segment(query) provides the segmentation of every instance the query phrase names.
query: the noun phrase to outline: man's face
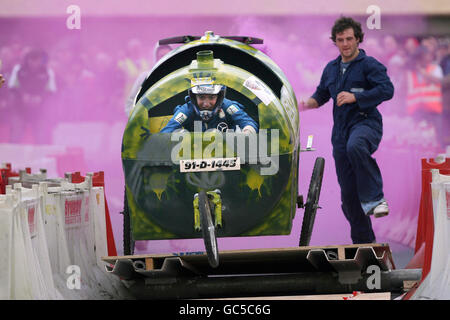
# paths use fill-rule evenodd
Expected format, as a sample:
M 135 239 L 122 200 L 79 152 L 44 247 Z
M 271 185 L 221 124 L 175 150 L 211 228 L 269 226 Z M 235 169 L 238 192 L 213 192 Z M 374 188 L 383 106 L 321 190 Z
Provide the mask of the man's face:
M 212 94 L 198 94 L 197 96 L 196 94 L 197 104 L 200 110 L 213 110 L 214 107 L 217 101 L 218 95 Z
M 355 38 L 354 32 L 353 28 L 349 28 L 341 32 L 336 34 L 336 45 L 338 48 L 343 60 L 347 61 L 351 60 L 357 56 L 357 53 L 359 41 L 360 40 Z

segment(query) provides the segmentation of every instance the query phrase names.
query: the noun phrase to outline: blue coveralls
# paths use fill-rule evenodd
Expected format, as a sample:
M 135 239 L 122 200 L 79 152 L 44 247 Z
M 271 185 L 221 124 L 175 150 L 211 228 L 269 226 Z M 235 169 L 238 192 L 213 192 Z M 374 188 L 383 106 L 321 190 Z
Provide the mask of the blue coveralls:
M 203 132 L 209 129 L 218 127 L 218 125 L 221 129 L 224 124 L 230 129 L 236 130 L 236 125 L 242 130 L 245 126 L 250 125 L 258 132 L 258 124 L 244 111 L 244 107 L 238 102 L 229 100 L 225 98 L 219 111 L 209 122 L 203 122 L 198 114 L 195 112 L 194 107 L 188 95 L 185 99 L 186 103 L 175 108 L 174 115 L 164 128 L 160 132 L 165 133 L 169 133 L 174 131 L 183 127 L 187 130 L 193 132 L 194 130 L 194 121 L 198 121 L 202 122 L 202 129 Z
M 340 67 L 341 56 L 327 64 L 323 72 L 320 83 L 312 97 L 317 101 L 320 106 L 326 103 L 331 97 L 334 101 L 333 110 L 334 124 L 332 134 L 333 155 L 335 162 L 337 176 L 341 191 L 342 210 L 351 227 L 351 236 L 353 243 L 370 243 L 376 241 L 371 222 L 370 217 L 366 216 L 360 203 L 376 201 L 384 198 L 382 176 L 375 159 L 371 156 L 377 149 L 382 137 L 382 118 L 377 108 L 380 103 L 393 98 L 394 88 L 386 72 L 386 68 L 374 58 L 366 55 L 364 49 L 359 49 L 360 53 L 350 64 L 342 76 Z M 343 91 L 351 92 L 355 95 L 356 103 L 337 106 L 337 95 Z

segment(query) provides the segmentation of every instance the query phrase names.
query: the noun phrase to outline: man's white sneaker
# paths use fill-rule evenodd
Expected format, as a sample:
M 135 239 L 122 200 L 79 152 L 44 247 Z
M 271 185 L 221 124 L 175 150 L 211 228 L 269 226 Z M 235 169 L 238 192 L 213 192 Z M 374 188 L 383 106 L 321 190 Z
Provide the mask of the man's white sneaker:
M 373 214 L 375 218 L 378 218 L 386 216 L 389 214 L 389 209 L 386 201 L 384 201 L 379 204 L 373 209 Z

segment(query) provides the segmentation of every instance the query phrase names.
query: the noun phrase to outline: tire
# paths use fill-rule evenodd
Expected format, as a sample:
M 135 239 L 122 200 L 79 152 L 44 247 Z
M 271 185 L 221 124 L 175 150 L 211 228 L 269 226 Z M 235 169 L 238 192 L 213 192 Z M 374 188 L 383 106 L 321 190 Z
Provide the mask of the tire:
M 320 194 L 324 171 L 325 159 L 321 157 L 317 157 L 315 162 L 311 179 L 308 192 L 307 201 L 305 205 L 305 210 L 302 225 L 299 243 L 299 246 L 307 246 L 309 245 L 313 229 Z
M 211 267 L 216 268 L 219 264 L 219 258 L 217 242 L 215 229 L 214 224 L 212 219 L 211 210 L 208 198 L 206 192 L 202 190 L 198 195 L 199 199 L 200 222 L 204 241 L 205 247 L 207 253 L 208 261 Z
M 125 189 L 124 197 L 124 201 L 123 222 L 123 243 L 124 255 L 132 255 L 134 254 L 135 242 L 133 239 L 131 225 L 131 220 L 130 215 L 127 198 L 126 191 Z

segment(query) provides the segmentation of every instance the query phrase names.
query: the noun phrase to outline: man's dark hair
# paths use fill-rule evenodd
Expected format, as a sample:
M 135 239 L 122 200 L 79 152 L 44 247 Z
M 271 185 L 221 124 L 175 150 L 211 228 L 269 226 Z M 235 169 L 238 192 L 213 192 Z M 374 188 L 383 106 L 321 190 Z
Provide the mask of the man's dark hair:
M 336 36 L 339 32 L 340 33 L 349 28 L 352 28 L 354 31 L 355 38 L 359 40 L 359 44 L 363 42 L 364 34 L 362 31 L 361 24 L 358 22 L 349 17 L 345 17 L 343 16 L 336 20 L 332 29 L 332 34 L 331 38 L 335 43 L 336 41 Z

